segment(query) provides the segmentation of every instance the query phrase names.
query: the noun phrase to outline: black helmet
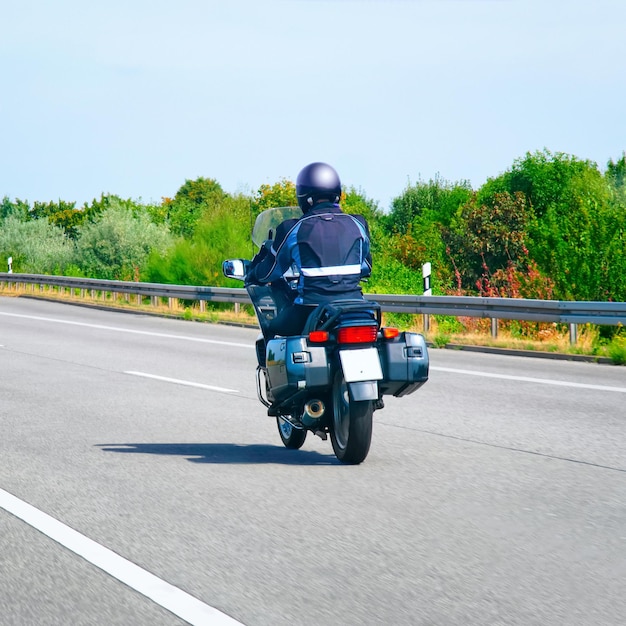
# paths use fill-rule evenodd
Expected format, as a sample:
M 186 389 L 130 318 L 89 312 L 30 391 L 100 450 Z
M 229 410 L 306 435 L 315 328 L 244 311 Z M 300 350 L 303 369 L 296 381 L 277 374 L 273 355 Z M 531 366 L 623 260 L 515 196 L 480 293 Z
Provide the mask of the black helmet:
M 308 165 L 302 169 L 298 175 L 296 183 L 296 192 L 298 203 L 304 214 L 316 204 L 321 201 L 326 201 L 335 203 L 339 202 L 341 194 L 341 181 L 336 171 L 330 165 L 320 162 L 316 162 Z

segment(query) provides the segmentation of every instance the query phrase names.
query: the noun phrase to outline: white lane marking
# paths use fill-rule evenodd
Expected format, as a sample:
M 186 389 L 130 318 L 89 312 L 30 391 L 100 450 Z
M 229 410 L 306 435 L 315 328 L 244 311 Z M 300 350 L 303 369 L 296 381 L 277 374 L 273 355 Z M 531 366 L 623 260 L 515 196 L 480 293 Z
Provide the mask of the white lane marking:
M 240 625 L 241 623 L 156 576 L 85 536 L 45 513 L 0 488 L 0 507 L 84 559 L 177 616 L 193 625 L 228 626 Z
M 78 322 L 45 317 L 0 312 L 0 315 L 63 324 L 125 333 L 131 333 L 141 335 L 206 343 L 245 348 L 254 349 L 254 345 L 240 343 L 223 341 L 192 337 L 188 336 L 137 330 L 111 326 Z
M 182 385 L 226 393 L 239 393 L 239 390 L 219 387 L 178 379 L 160 376 L 142 372 L 134 371 L 124 371 L 125 374 L 148 378 L 167 382 Z
M 626 387 L 618 387 L 590 384 L 539 378 L 491 373 L 443 367 L 430 367 L 431 370 L 492 378 L 552 385 L 612 392 L 626 393 Z
M 33 316 L 0 312 L 0 315 L 30 319 L 85 327 L 151 336 L 176 339 L 252 349 L 254 345 L 206 339 L 179 335 L 175 335 L 108 326 L 63 320 L 38 316 Z M 626 388 L 554 380 L 528 377 L 489 373 L 451 368 L 430 366 L 430 370 L 471 375 L 544 384 L 589 389 L 622 393 L 626 393 Z M 192 386 L 198 386 L 193 383 L 186 383 Z

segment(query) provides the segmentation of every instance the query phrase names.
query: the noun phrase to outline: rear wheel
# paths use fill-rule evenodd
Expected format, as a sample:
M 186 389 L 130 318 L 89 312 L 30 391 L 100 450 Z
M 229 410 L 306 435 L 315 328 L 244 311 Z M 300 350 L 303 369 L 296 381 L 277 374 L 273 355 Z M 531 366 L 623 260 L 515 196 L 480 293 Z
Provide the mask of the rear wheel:
M 277 426 L 282 441 L 285 447 L 289 449 L 297 449 L 301 448 L 305 441 L 307 433 L 307 431 L 303 429 L 296 429 L 288 420 L 281 416 L 277 416 Z
M 367 457 L 371 442 L 372 428 L 373 405 L 371 400 L 357 402 L 350 398 L 349 389 L 340 369 L 335 376 L 332 392 L 333 417 L 330 432 L 333 449 L 338 459 L 347 464 L 359 464 Z

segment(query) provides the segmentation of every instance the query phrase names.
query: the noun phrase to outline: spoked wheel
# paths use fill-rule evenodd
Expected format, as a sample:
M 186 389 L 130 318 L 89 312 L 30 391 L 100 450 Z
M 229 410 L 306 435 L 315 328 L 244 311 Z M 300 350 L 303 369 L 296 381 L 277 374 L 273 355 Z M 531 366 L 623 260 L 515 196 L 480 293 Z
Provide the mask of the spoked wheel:
M 371 443 L 373 407 L 372 401 L 355 401 L 350 398 L 348 386 L 343 377 L 343 373 L 339 370 L 335 377 L 332 391 L 333 417 L 330 432 L 333 449 L 338 459 L 347 464 L 359 464 L 367 457 Z
M 303 429 L 296 429 L 289 421 L 279 415 L 277 418 L 277 426 L 282 441 L 285 447 L 289 449 L 300 449 L 305 442 L 307 431 Z

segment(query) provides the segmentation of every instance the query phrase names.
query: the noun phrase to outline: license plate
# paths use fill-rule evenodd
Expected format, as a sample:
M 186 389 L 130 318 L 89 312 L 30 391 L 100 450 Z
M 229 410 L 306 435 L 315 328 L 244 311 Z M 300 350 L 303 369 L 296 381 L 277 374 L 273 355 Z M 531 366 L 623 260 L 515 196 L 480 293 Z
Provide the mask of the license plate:
M 381 380 L 383 377 L 378 351 L 375 347 L 362 349 L 344 350 L 339 352 L 342 368 L 346 382 L 354 382 L 376 380 Z

